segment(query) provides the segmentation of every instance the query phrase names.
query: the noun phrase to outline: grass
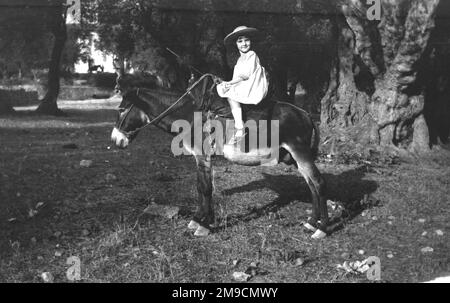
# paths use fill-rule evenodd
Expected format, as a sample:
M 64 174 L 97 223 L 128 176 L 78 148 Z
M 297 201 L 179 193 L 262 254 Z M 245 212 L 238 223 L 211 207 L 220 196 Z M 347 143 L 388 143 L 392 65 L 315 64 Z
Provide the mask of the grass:
M 0 282 L 41 282 L 42 272 L 52 272 L 56 282 L 66 282 L 67 258 L 74 255 L 81 259 L 81 282 L 231 282 L 233 272 L 246 270 L 252 262 L 258 262 L 258 271 L 249 282 L 368 282 L 365 275 L 350 274 L 337 269 L 337 264 L 378 256 L 381 260 L 382 282 L 418 282 L 450 274 L 449 233 L 450 168 L 448 155 L 422 162 L 410 160 L 399 163 L 370 159 L 321 157 L 317 163 L 328 183 L 330 199 L 350 210 L 356 210 L 343 227 L 321 242 L 312 241 L 300 226 L 311 208 L 308 189 L 295 170 L 286 166 L 249 168 L 235 165 L 222 160 L 215 161 L 215 200 L 219 230 L 206 238 L 196 238 L 186 227 L 196 207 L 196 185 L 195 162 L 191 157 L 172 157 L 170 150 L 171 136 L 155 128 L 146 129 L 126 151 L 110 148 L 109 136 L 115 120 L 114 108 L 119 101 L 61 102 L 61 106 L 70 116 L 58 118 L 33 115 L 30 108 L 21 108 L 17 115 L 0 117 Z M 180 207 L 179 216 L 172 219 L 144 214 L 143 210 L 153 201 L 158 204 Z M 93 160 L 90 168 L 80 167 L 80 160 Z M 421 253 L 423 247 L 433 247 L 433 253 Z M 299 257 L 305 261 L 300 267 L 294 264 Z M 441 230 L 445 235 L 438 236 L 435 230 Z M 43 206 L 36 208 L 37 202 L 44 202 Z

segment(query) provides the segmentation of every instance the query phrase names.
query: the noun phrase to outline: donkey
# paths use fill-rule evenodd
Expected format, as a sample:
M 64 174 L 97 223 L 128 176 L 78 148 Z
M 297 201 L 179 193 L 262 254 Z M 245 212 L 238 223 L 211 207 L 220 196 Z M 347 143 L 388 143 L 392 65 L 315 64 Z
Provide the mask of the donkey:
M 311 192 L 313 209 L 311 216 L 303 226 L 312 233 L 312 239 L 320 239 L 326 237 L 329 218 L 325 195 L 325 182 L 314 162 L 317 153 L 319 141 L 319 130 L 307 113 L 301 109 L 289 103 L 279 102 L 269 96 L 259 104 L 243 107 L 246 119 L 277 121 L 278 142 L 270 142 L 270 146 L 264 149 L 259 147 L 249 149 L 244 145 L 245 151 L 240 147 L 225 145 L 221 146 L 224 157 L 228 160 L 241 165 L 253 166 L 267 164 L 268 154 L 278 156 L 272 159 L 272 164 L 283 163 L 296 166 L 306 182 Z M 166 131 L 179 136 L 180 131 L 173 133 L 173 123 L 181 119 L 188 122 L 192 125 L 205 122 L 214 122 L 214 129 L 224 125 L 231 116 L 227 100 L 219 97 L 215 88 L 221 79 L 211 74 L 206 74 L 193 84 L 182 97 L 170 106 L 162 100 L 161 93 L 142 88 L 122 90 L 122 101 L 119 107 L 119 114 L 114 128 L 111 135 L 111 139 L 117 147 L 126 148 L 142 128 L 153 124 Z M 204 142 L 211 138 L 211 130 L 202 133 L 202 140 L 196 140 L 193 133 L 185 134 L 182 144 L 189 153 L 195 157 L 197 170 L 198 208 L 187 228 L 194 230 L 194 236 L 207 236 L 211 231 L 214 220 L 214 213 L 212 197 L 213 186 L 211 145 L 208 152 L 205 152 Z M 175 100 L 176 97 L 168 92 L 166 97 Z M 212 146 L 221 144 L 210 142 Z M 220 141 L 220 133 L 219 138 L 215 137 L 215 141 Z M 257 130 L 262 131 L 260 125 Z

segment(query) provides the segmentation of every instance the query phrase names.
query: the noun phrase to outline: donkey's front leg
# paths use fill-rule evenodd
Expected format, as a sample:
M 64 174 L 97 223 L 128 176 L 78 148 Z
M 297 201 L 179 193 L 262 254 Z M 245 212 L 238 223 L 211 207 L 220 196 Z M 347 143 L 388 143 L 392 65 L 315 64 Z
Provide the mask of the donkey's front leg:
M 210 231 L 210 225 L 214 223 L 214 211 L 212 201 L 213 184 L 212 175 L 212 164 L 210 156 L 195 156 L 197 167 L 197 179 L 198 203 L 198 208 L 193 220 L 189 223 L 188 228 L 192 229 L 196 229 L 194 236 L 207 236 Z

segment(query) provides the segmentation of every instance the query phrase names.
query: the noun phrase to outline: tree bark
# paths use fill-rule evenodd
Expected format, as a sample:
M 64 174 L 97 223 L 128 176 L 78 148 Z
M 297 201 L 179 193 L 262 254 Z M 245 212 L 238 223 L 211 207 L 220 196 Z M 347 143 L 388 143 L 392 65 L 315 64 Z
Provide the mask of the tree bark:
M 49 66 L 47 92 L 45 96 L 42 100 L 36 111 L 39 113 L 53 115 L 64 115 L 66 114 L 57 107 L 57 100 L 60 89 L 60 65 L 65 43 L 67 39 L 66 17 L 68 6 L 63 6 L 63 12 L 59 14 L 55 23 L 52 27 L 52 33 L 54 37 L 54 42 Z
M 435 24 L 435 15 L 440 0 L 423 1 L 419 0 L 382 0 L 384 14 L 380 23 L 367 20 L 365 9 L 365 1 L 354 1 L 348 0 L 341 6 L 345 15 L 337 20 L 338 33 L 335 66 L 331 71 L 329 89 L 322 101 L 322 128 L 338 143 L 352 141 L 363 146 L 370 144 L 383 147 L 394 147 L 395 150 L 404 149 L 420 154 L 430 150 L 430 140 L 428 128 L 423 114 L 425 101 L 425 85 L 419 76 L 428 60 L 428 46 L 431 34 Z

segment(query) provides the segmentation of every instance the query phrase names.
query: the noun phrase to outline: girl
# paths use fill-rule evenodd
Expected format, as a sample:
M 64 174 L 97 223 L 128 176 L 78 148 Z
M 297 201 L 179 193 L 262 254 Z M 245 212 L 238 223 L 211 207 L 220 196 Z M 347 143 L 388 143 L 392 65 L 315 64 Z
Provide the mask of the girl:
M 235 132 L 228 144 L 235 144 L 241 140 L 245 135 L 244 128 L 244 124 L 242 118 L 241 104 L 257 104 L 267 95 L 268 87 L 268 82 L 266 76 L 265 69 L 261 65 L 258 57 L 252 49 L 252 40 L 258 33 L 257 29 L 244 26 L 239 26 L 233 30 L 233 32 L 226 36 L 224 40 L 225 45 L 235 43 L 240 55 L 233 72 L 233 79 L 228 82 L 223 82 L 217 86 L 218 94 L 222 97 L 227 98 L 230 105 L 232 114 L 235 122 Z

